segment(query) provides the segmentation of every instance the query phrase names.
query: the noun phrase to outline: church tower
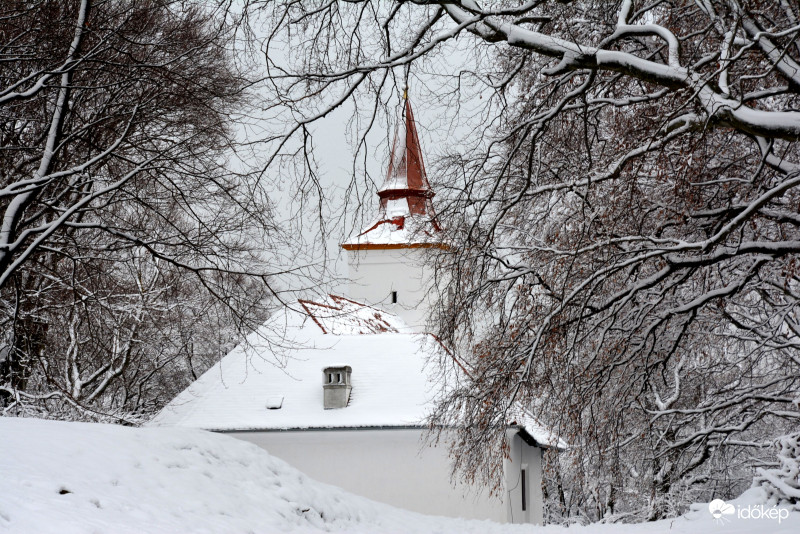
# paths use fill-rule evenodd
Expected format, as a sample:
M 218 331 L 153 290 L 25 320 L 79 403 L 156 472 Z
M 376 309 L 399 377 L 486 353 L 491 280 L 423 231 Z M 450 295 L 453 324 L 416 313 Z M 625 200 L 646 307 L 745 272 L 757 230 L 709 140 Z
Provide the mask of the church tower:
M 376 219 L 358 234 L 340 246 L 347 251 L 350 277 L 349 298 L 379 307 L 398 315 L 413 329 L 422 330 L 428 309 L 430 274 L 422 264 L 424 249 L 432 247 L 442 247 L 441 229 L 436 219 L 431 200 L 434 195 L 427 178 L 422 151 L 410 102 L 406 97 L 404 102 L 403 117 L 397 126 L 385 181 L 377 193 L 380 200 Z

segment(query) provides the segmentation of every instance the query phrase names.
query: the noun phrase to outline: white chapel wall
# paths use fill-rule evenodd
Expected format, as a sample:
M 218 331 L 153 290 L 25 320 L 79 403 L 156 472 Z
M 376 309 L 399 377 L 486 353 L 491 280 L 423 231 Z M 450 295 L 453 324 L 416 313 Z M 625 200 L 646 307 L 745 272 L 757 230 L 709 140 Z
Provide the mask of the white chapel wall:
M 543 524 L 542 461 L 542 449 L 538 447 L 533 447 L 525 443 L 515 431 L 507 432 L 509 442 L 509 455 L 504 460 L 505 495 L 504 500 L 508 523 L 526 523 Z M 525 506 L 523 511 L 522 469 L 526 470 Z
M 431 274 L 423 265 L 424 249 L 414 248 L 402 249 L 375 249 L 348 251 L 349 285 L 348 297 L 360 302 L 375 306 L 398 315 L 410 326 L 420 329 L 424 326 L 431 296 L 429 291 Z M 397 291 L 397 304 L 391 304 L 391 293 Z
M 289 463 L 316 480 L 338 486 L 346 490 L 375 500 L 420 513 L 472 519 L 488 519 L 505 523 L 507 514 L 504 504 L 497 498 L 461 485 L 453 488 L 450 482 L 450 460 L 446 448 L 442 447 L 420 449 L 422 429 L 383 429 L 379 430 L 326 430 L 231 432 L 231 436 L 251 442 Z

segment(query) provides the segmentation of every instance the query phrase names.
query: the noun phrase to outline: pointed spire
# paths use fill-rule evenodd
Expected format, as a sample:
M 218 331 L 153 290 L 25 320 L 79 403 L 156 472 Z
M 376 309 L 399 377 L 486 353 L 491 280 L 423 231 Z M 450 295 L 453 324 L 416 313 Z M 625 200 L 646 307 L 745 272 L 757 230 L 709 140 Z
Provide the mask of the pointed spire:
M 404 90 L 404 119 L 397 127 L 388 169 L 386 180 L 378 192 L 381 202 L 380 211 L 391 217 L 392 213 L 406 206 L 389 206 L 389 201 L 395 201 L 404 200 L 407 207 L 407 215 L 434 215 L 430 200 L 434 195 L 427 178 L 423 158 L 422 151 L 410 102 Z
M 440 241 L 441 229 L 436 219 L 431 200 L 434 194 L 429 184 L 424 164 L 422 151 L 410 102 L 407 97 L 407 90 L 404 90 L 403 120 L 397 125 L 385 181 L 377 193 L 380 199 L 377 220 L 352 239 L 341 245 L 347 250 L 355 250 L 375 248 L 409 248 L 442 246 Z

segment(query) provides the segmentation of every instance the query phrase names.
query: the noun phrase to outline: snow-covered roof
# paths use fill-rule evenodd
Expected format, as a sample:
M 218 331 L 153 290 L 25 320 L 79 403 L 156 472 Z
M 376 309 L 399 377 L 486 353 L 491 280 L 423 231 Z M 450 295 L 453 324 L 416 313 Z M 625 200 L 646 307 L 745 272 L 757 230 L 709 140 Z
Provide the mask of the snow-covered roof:
M 543 425 L 530 413 L 517 404 L 508 415 L 508 422 L 510 426 L 524 430 L 525 434 L 539 444 L 546 447 L 550 447 L 565 450 L 569 447 L 567 443 L 549 429 Z
M 149 424 L 161 426 L 181 426 L 220 430 L 381 427 L 386 426 L 421 426 L 431 406 L 433 387 L 425 371 L 425 365 L 433 340 L 428 336 L 401 332 L 409 330 L 397 316 L 340 297 L 330 296 L 320 301 L 302 301 L 298 310 L 288 310 L 269 321 L 167 405 Z M 328 410 L 323 409 L 323 367 L 346 365 L 352 368 L 352 391 L 347 408 Z M 267 404 L 274 406 L 279 396 L 283 397 L 280 409 L 268 409 Z
M 432 247 L 437 246 L 442 247 L 438 224 L 434 219 L 423 216 L 394 216 L 390 218 L 382 217 L 365 228 L 361 233 L 342 244 L 342 248 L 349 249 L 370 248 L 371 245 L 380 248 Z
M 424 427 L 439 388 L 431 378 L 435 371 L 427 366 L 427 360 L 435 349 L 437 341 L 429 335 L 411 333 L 398 317 L 342 297 L 330 296 L 318 301 L 301 301 L 297 308 L 279 313 L 163 408 L 149 424 L 155 426 L 179 426 L 221 431 L 246 430 L 281 430 L 325 428 Z M 346 365 L 352 368 L 350 401 L 346 408 L 325 410 L 323 404 L 323 368 Z M 512 422 L 543 446 L 560 446 L 548 432 L 534 421 L 518 418 Z
M 302 300 L 298 301 L 309 318 L 314 321 L 324 334 L 342 335 L 359 334 L 375 334 L 387 332 L 397 333 L 406 326 L 395 315 L 386 313 L 376 308 L 359 303 L 341 296 L 329 295 L 324 301 Z
M 426 175 L 422 151 L 410 102 L 406 99 L 404 105 L 404 117 L 398 124 L 390 158 L 386 179 L 378 191 L 380 202 L 377 218 L 357 235 L 341 245 L 346 249 L 357 249 L 374 247 L 437 246 L 442 242 L 439 236 L 441 230 L 436 219 L 431 200 L 434 195 Z

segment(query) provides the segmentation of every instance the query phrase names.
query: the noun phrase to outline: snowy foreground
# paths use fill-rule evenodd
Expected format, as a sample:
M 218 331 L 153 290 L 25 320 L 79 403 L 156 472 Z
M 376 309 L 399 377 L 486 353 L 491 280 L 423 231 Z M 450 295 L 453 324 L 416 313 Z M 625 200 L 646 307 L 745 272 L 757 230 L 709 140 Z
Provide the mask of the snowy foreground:
M 698 505 L 686 517 L 641 525 L 601 525 L 545 528 L 423 516 L 367 500 L 313 480 L 251 444 L 221 435 L 196 430 L 153 428 L 135 429 L 115 426 L 22 419 L 0 418 L 0 532 L 37 533 L 143 533 L 260 533 L 283 532 L 428 533 L 541 533 L 545 534 L 644 533 L 800 533 L 800 514 L 783 511 L 784 519 L 744 519 L 737 517 L 739 509 L 758 507 L 763 498 L 758 490 L 751 490 L 728 507 L 721 523 L 713 518 L 706 503 Z

